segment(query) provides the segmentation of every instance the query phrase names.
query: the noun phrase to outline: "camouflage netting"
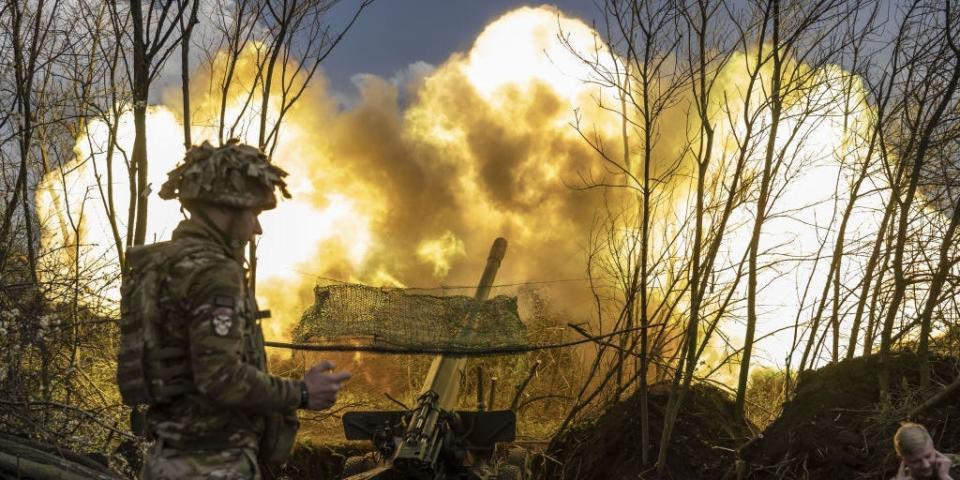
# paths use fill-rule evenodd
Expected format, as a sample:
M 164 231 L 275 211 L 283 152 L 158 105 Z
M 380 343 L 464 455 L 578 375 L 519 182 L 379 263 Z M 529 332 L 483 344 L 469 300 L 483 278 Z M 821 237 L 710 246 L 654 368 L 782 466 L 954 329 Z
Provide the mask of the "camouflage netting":
M 348 340 L 366 345 L 397 347 L 415 352 L 443 352 L 468 354 L 472 351 L 485 351 L 502 348 L 506 351 L 527 346 L 526 329 L 517 312 L 517 298 L 502 295 L 483 302 L 467 296 L 442 296 L 414 294 L 404 289 L 385 289 L 353 284 L 315 287 L 315 304 L 308 309 L 293 332 L 294 341 L 301 343 L 319 343 Z

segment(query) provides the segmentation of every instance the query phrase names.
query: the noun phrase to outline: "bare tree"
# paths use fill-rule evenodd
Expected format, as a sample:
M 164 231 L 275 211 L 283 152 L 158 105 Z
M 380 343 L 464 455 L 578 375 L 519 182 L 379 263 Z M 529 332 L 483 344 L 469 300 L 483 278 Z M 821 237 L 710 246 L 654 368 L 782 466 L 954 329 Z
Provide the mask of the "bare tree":
M 790 68 L 784 63 L 791 57 L 812 67 L 810 72 L 816 72 L 831 55 L 831 46 L 819 41 L 840 24 L 834 20 L 839 2 L 829 0 L 788 4 L 783 11 L 779 0 L 764 2 L 765 17 L 770 25 L 770 60 L 772 68 L 768 97 L 770 117 L 753 225 L 748 248 L 746 336 L 744 342 L 735 408 L 738 415 L 742 416 L 750 368 L 757 319 L 758 269 L 761 232 L 774 201 L 775 178 L 790 160 L 786 158 L 793 142 L 803 140 L 796 131 L 790 132 L 785 142 L 778 137 L 784 113 L 784 97 L 802 92 L 811 88 L 810 84 L 819 80 L 800 68 Z M 796 114 L 801 120 L 815 114 L 818 106 L 814 105 Z M 786 18 L 794 19 L 787 23 Z
M 13 70 L 11 115 L 4 120 L 14 119 L 14 133 L 19 161 L 12 197 L 4 206 L 2 222 L 0 226 L 0 272 L 4 269 L 14 239 L 9 238 L 15 213 L 20 208 L 31 283 L 37 284 L 37 248 L 32 206 L 31 189 L 32 160 L 34 156 L 37 124 L 48 120 L 40 115 L 44 105 L 38 105 L 38 96 L 53 74 L 53 60 L 59 53 L 57 40 L 54 36 L 59 2 L 47 3 L 43 0 L 33 4 L 14 1 L 4 2 L 4 36 L 9 40 L 12 55 L 7 66 Z
M 128 18 L 132 32 L 116 29 L 117 33 L 129 38 L 132 48 L 132 58 L 124 58 L 132 94 L 132 108 L 134 121 L 135 135 L 131 156 L 130 180 L 133 185 L 130 208 L 134 212 L 133 234 L 127 238 L 127 245 L 142 245 L 146 240 L 149 192 L 148 179 L 148 162 L 146 144 L 146 115 L 151 86 L 167 59 L 179 45 L 185 32 L 179 28 L 182 18 L 189 14 L 190 0 L 150 0 L 146 5 L 141 1 L 131 1 L 127 9 L 123 9 L 117 1 L 111 3 L 115 24 L 124 24 Z
M 957 153 L 955 149 L 951 151 L 949 147 L 956 147 L 957 138 L 956 129 L 951 129 L 950 125 L 956 125 L 956 115 L 951 122 L 940 122 L 951 103 L 956 111 L 958 93 L 957 86 L 960 79 L 960 47 L 956 38 L 959 32 L 954 32 L 952 26 L 958 24 L 958 16 L 951 10 L 952 2 L 947 1 L 944 8 L 944 36 L 948 47 L 953 56 L 953 71 L 944 89 L 945 95 L 931 118 L 931 122 L 918 149 L 916 162 L 921 163 L 920 158 L 929 147 L 934 155 L 947 153 L 943 158 L 949 158 Z M 929 344 L 932 328 L 932 317 L 934 308 L 938 305 L 950 270 L 957 261 L 950 255 L 951 247 L 955 244 L 957 228 L 960 223 L 960 196 L 947 203 L 953 211 L 949 216 L 950 221 L 942 236 L 939 248 L 939 258 L 932 277 L 926 301 L 919 316 L 920 330 L 918 353 L 922 361 L 921 378 L 921 385 L 928 386 L 930 377 L 929 354 Z M 937 148 L 944 140 L 949 146 L 946 148 Z M 946 138 L 941 138 L 944 131 L 948 134 Z M 953 174 L 942 178 L 953 178 Z M 949 196 L 949 187 L 946 192 Z
M 907 13 L 902 28 L 910 28 L 913 33 L 911 41 L 904 44 L 904 51 L 896 51 L 894 55 L 906 54 L 908 59 L 902 73 L 896 72 L 904 77 L 903 92 L 910 92 L 906 97 L 910 107 L 901 109 L 901 116 L 896 123 L 903 138 L 895 147 L 895 155 L 898 161 L 907 166 L 904 170 L 905 178 L 892 178 L 892 201 L 896 201 L 899 212 L 892 263 L 894 273 L 893 284 L 893 295 L 886 309 L 880 346 L 880 366 L 879 381 L 883 397 L 887 398 L 889 391 L 889 357 L 895 320 L 900 313 L 908 282 L 904 268 L 904 252 L 910 231 L 911 209 L 915 200 L 922 170 L 929 159 L 931 143 L 947 108 L 956 101 L 960 79 L 960 51 L 956 47 L 951 29 L 954 21 L 950 14 L 949 2 L 944 10 L 943 23 L 930 25 L 931 15 L 925 15 L 918 21 L 913 17 L 914 11 L 922 15 L 927 7 L 936 9 L 938 5 L 925 5 L 917 1 Z M 926 339 L 929 335 L 929 321 L 920 339 L 922 358 L 926 358 Z
M 181 61 L 181 82 L 184 141 L 185 148 L 188 149 L 193 145 L 191 131 L 192 125 L 190 91 L 190 47 L 193 30 L 199 21 L 197 17 L 199 6 L 199 1 L 194 1 L 189 9 L 189 15 L 180 15 L 178 19 L 182 39 L 180 43 Z M 186 12 L 188 8 L 186 4 L 190 0 L 179 0 L 178 9 Z
M 680 26 L 686 34 L 686 61 L 690 76 L 697 130 L 691 155 L 695 163 L 694 217 L 690 260 L 688 264 L 688 281 L 692 288 L 689 300 L 688 316 L 681 353 L 665 413 L 657 461 L 657 471 L 662 474 L 666 469 L 668 448 L 678 414 L 686 393 L 692 383 L 698 360 L 700 327 L 703 299 L 698 288 L 702 281 L 703 273 L 700 267 L 703 259 L 703 250 L 708 172 L 714 153 L 716 134 L 716 119 L 711 116 L 709 106 L 711 95 L 716 83 L 716 73 L 727 58 L 725 51 L 712 52 L 716 39 L 722 37 L 722 31 L 715 23 L 722 4 L 708 0 L 700 0 L 680 6 Z

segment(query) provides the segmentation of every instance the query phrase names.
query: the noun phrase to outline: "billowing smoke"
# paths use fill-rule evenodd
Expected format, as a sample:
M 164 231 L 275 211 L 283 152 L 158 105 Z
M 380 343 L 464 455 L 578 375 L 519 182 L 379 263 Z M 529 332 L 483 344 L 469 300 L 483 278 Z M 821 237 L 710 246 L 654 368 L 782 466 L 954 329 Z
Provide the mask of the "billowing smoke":
M 345 112 L 315 115 L 308 102 L 299 106 L 289 123 L 301 132 L 301 143 L 278 148 L 276 161 L 293 172 L 295 186 L 307 183 L 315 205 L 323 205 L 330 195 L 343 195 L 357 208 L 352 222 L 367 225 L 368 248 L 351 262 L 343 257 L 356 242 L 356 235 L 321 232 L 332 240 L 320 242 L 316 254 L 302 258 L 297 272 L 283 272 L 260 283 L 264 295 L 289 282 L 313 282 L 313 278 L 294 275 L 302 272 L 365 283 L 413 286 L 470 286 L 476 283 L 493 239 L 501 235 L 511 242 L 499 283 L 584 277 L 586 237 L 600 200 L 596 192 L 575 192 L 568 186 L 596 165 L 594 153 L 570 127 L 577 100 L 593 103 L 600 90 L 564 76 L 557 59 L 567 62 L 568 67 L 584 68 L 556 40 L 556 11 L 520 9 L 494 22 L 481 34 L 470 52 L 455 55 L 421 79 L 402 83 L 365 75 L 356 79 L 361 100 Z M 264 216 L 267 232 L 261 242 L 261 264 L 271 264 L 271 252 L 282 249 L 290 234 L 273 236 L 270 213 Z M 579 21 L 563 18 L 563 26 L 592 43 L 592 31 Z M 502 50 L 505 37 L 530 48 Z M 594 111 L 593 123 L 614 121 Z M 583 292 L 569 306 L 590 298 Z M 310 218 L 303 217 L 296 224 L 310 226 Z M 452 293 L 471 294 L 471 289 L 455 289 Z M 415 87 L 408 94 L 400 90 L 405 85 Z M 276 217 L 286 217 L 282 204 Z M 545 56 L 544 48 L 551 48 L 552 57 Z M 516 34 L 529 37 L 518 41 Z
M 435 68 L 418 62 L 390 80 L 369 75 L 355 77 L 359 99 L 341 111 L 319 76 L 284 118 L 272 160 L 288 171 L 292 198 L 261 217 L 265 232 L 258 244 L 258 297 L 275 314 L 266 331 L 269 338 L 283 338 L 312 300 L 313 285 L 333 279 L 377 285 L 422 287 L 455 286 L 446 293 L 471 294 L 493 240 L 502 235 L 511 243 L 497 282 L 502 284 L 577 279 L 550 284 L 551 301 L 578 321 L 588 321 L 595 307 L 585 281 L 591 236 L 603 222 L 611 189 L 578 189 L 590 180 L 622 179 L 602 162 L 584 137 L 603 143 L 612 158 L 623 156 L 622 118 L 609 108 L 621 105 L 616 90 L 585 81 L 598 72 L 574 53 L 590 52 L 601 70 L 615 71 L 610 54 L 592 28 L 549 7 L 516 9 L 489 24 L 467 52 L 455 53 Z M 791 260 L 812 257 L 829 238 L 839 210 L 830 198 L 843 198 L 848 167 L 862 150 L 861 120 L 849 129 L 837 117 L 836 93 L 827 88 L 820 94 L 825 113 L 785 121 L 782 144 L 790 132 L 800 132 L 795 165 L 783 173 L 785 188 L 763 239 L 766 258 L 789 257 L 762 272 L 763 310 L 758 337 L 794 322 L 798 311 L 812 306 L 799 295 L 816 265 Z M 664 116 L 652 171 L 655 175 L 682 158 L 674 184 L 664 184 L 656 226 L 675 232 L 689 226 L 691 161 L 679 152 L 696 150 L 690 92 L 682 92 Z M 183 154 L 176 90 L 163 97 L 173 99 L 150 111 L 148 134 L 151 182 L 156 189 Z M 102 126 L 94 122 L 78 143 L 77 166 L 67 184 L 72 209 L 97 193 L 94 164 L 102 178 L 104 157 L 95 146 L 105 140 Z M 215 61 L 211 69 L 194 73 L 194 142 L 219 138 L 213 125 L 219 113 L 218 99 L 205 87 L 223 66 Z M 734 213 L 716 268 L 720 277 L 734 275 L 743 252 L 752 215 L 748 205 Z M 737 53 L 718 75 L 715 105 L 736 105 L 747 81 L 746 53 Z M 180 217 L 177 203 L 151 199 L 150 224 L 156 239 L 165 239 Z M 735 154 L 735 125 L 725 125 L 719 120 L 713 175 L 722 178 Z M 107 250 L 112 243 L 102 211 L 89 201 L 85 243 Z M 245 119 L 240 94 L 226 105 L 228 119 L 240 118 L 235 135 L 255 144 L 256 120 Z M 662 234 L 651 240 L 675 259 L 689 255 L 689 234 L 669 242 Z M 49 178 L 37 201 L 59 212 L 56 190 L 64 188 L 59 178 Z M 850 230 L 861 234 L 874 226 L 872 204 L 866 203 Z M 254 78 L 253 55 L 238 64 L 238 78 Z M 128 152 L 133 140 L 132 129 L 124 123 L 119 136 Z M 787 337 L 766 360 L 777 361 L 790 345 Z M 122 186 L 114 191 L 116 205 L 127 205 Z M 747 176 L 756 175 L 758 154 L 753 153 Z M 47 249 L 56 248 L 56 235 L 45 236 Z M 735 318 L 743 303 L 734 301 L 730 316 Z M 740 118 L 743 112 L 730 112 L 717 118 Z M 823 280 L 813 280 L 807 290 L 816 291 Z M 115 164 L 115 178 L 127 175 Z M 808 97 L 787 108 L 802 108 Z M 624 227 L 624 239 L 637 233 Z M 856 272 L 858 264 L 850 263 L 844 267 Z M 597 279 L 609 286 L 610 277 Z
M 596 105 L 600 95 L 610 95 L 582 82 L 586 67 L 557 41 L 558 11 L 524 8 L 506 14 L 482 32 L 469 52 L 454 54 L 436 69 L 419 63 L 390 80 L 368 75 L 355 78 L 360 100 L 339 112 L 323 78 L 316 78 L 284 119 L 272 160 L 290 173 L 289 182 L 294 199 L 261 216 L 265 232 L 258 244 L 258 292 L 264 307 L 273 309 L 275 321 L 268 327 L 268 337 L 283 337 L 312 299 L 312 288 L 320 277 L 378 285 L 467 287 L 476 284 L 493 240 L 500 235 L 510 240 L 508 255 L 500 273 L 499 284 L 585 277 L 584 253 L 600 195 L 572 190 L 580 175 L 597 176 L 594 153 L 570 126 L 579 107 L 588 128 L 617 132 L 619 121 Z M 78 139 L 78 158 L 67 184 L 70 209 L 84 208 L 85 239 L 102 251 L 90 254 L 101 259 L 114 243 L 95 186 L 104 182 L 106 126 L 92 121 L 85 137 Z M 183 153 L 178 89 L 161 95 L 169 101 L 150 110 L 148 121 L 150 176 L 154 193 Z M 224 66 L 220 59 L 193 75 L 193 142 L 217 138 L 218 97 L 207 87 Z M 153 198 L 150 205 L 150 239 L 163 240 L 182 217 L 177 204 Z M 227 104 L 227 119 L 240 118 L 234 134 L 255 143 L 256 119 L 245 119 L 240 93 Z M 56 193 L 63 188 L 59 176 L 50 176 L 37 198 L 48 217 L 63 208 Z M 118 159 L 114 159 L 114 202 L 119 206 L 119 232 L 125 232 L 126 172 Z M 561 16 L 558 25 L 585 48 L 594 45 L 594 32 L 582 22 Z M 587 313 L 589 296 L 581 283 L 567 287 L 566 304 Z M 237 78 L 254 75 L 253 54 L 237 64 Z M 129 117 L 120 126 L 120 145 L 127 149 L 133 138 Z M 44 239 L 49 250 L 65 241 L 52 233 Z M 472 294 L 471 288 L 454 288 L 449 293 Z

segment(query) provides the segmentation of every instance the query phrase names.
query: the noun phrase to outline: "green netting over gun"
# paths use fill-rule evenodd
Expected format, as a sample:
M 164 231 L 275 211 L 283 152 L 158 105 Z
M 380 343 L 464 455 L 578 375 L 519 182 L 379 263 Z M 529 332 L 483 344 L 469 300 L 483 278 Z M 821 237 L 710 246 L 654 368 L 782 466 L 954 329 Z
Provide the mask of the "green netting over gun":
M 526 329 L 518 314 L 516 297 L 500 296 L 484 301 L 464 296 L 442 296 L 415 294 L 405 289 L 386 289 L 354 284 L 315 286 L 315 302 L 303 315 L 299 324 L 293 331 L 294 342 L 320 344 L 347 340 L 362 345 L 408 349 L 412 352 L 437 352 L 469 354 L 473 351 L 487 351 L 502 348 L 508 351 L 528 346 Z

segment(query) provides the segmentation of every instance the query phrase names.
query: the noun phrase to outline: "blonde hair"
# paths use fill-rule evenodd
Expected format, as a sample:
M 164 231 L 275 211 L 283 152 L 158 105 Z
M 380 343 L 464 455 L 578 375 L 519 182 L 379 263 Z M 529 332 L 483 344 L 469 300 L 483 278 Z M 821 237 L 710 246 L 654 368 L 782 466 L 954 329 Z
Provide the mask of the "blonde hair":
M 920 424 L 909 422 L 904 422 L 899 428 L 894 436 L 894 446 L 897 453 L 901 458 L 908 455 L 913 455 L 922 451 L 929 441 L 932 443 L 932 438 L 926 428 Z

